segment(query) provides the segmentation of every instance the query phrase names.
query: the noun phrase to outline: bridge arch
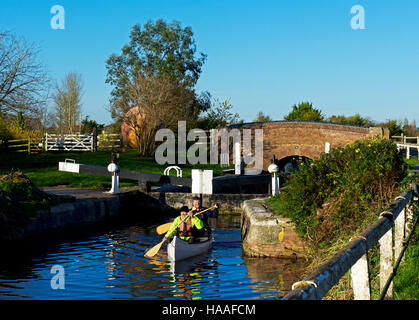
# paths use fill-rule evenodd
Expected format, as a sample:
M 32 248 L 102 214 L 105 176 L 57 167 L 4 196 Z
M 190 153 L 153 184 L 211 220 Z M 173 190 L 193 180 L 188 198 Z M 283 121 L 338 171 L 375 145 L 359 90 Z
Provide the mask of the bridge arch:
M 297 155 L 293 155 L 291 156 L 287 156 L 281 159 L 276 159 L 275 162 L 278 165 L 280 172 L 290 173 L 291 172 L 298 169 L 299 165 L 302 163 L 308 163 L 312 162 L 312 159 L 304 156 Z

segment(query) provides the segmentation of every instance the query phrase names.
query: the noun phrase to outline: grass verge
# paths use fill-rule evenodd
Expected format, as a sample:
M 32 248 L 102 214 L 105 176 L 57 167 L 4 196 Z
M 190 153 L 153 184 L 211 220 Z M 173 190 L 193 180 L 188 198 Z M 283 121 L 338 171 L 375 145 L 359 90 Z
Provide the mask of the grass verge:
M 74 159 L 77 163 L 101 166 L 107 166 L 111 161 L 111 152 L 107 151 L 99 151 L 94 153 L 90 152 L 76 153 L 57 153 L 47 152 L 31 155 L 20 153 L 4 153 L 0 154 L 0 174 L 7 174 L 12 170 L 20 171 L 30 178 L 33 183 L 38 186 L 50 186 L 65 185 L 71 187 L 82 187 L 96 189 L 109 188 L 111 185 L 111 178 L 86 174 L 78 174 L 58 171 L 58 162 L 68 159 Z M 122 169 L 153 173 L 163 174 L 164 170 L 168 165 L 161 165 L 157 164 L 154 158 L 141 157 L 136 150 L 131 150 L 126 152 L 121 153 L 118 162 Z M 209 169 L 213 170 L 215 175 L 222 175 L 222 168 L 218 165 L 204 164 L 206 165 L 193 165 L 186 164 L 181 166 L 183 177 L 191 177 L 191 169 Z M 132 180 L 120 179 L 120 187 L 136 186 L 136 181 Z

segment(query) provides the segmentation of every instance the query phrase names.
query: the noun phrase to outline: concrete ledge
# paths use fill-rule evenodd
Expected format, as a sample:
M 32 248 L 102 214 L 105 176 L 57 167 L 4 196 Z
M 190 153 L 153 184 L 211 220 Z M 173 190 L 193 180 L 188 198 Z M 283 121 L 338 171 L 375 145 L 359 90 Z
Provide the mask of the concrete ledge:
M 136 214 L 146 211 L 141 209 L 144 203 L 148 204 L 151 200 L 140 201 L 143 203 L 138 203 L 138 199 L 141 198 L 139 191 L 130 191 L 114 195 L 100 193 L 96 191 L 95 197 L 85 198 L 78 198 L 71 202 L 67 202 L 52 206 L 46 210 L 38 210 L 35 217 L 27 218 L 23 224 L 13 227 L 8 234 L 0 234 L 0 240 L 9 241 L 18 240 L 34 236 L 42 235 L 50 231 L 60 231 L 65 229 L 78 230 L 116 218 L 117 219 L 131 215 L 132 210 L 126 210 L 134 207 L 138 209 L 135 213 Z
M 219 214 L 241 214 L 243 201 L 257 198 L 262 197 L 267 195 L 263 194 L 215 194 L 207 195 L 203 194 L 202 197 L 202 205 L 206 207 L 212 206 L 216 203 L 220 205 Z M 174 208 L 179 208 L 184 205 L 192 207 L 192 199 L 195 194 L 188 193 L 168 192 L 148 192 L 147 195 L 159 201 L 162 206 L 168 206 Z
M 272 213 L 263 203 L 264 198 L 256 200 L 247 200 L 243 202 L 243 209 L 241 221 L 241 228 L 243 252 L 246 256 L 263 257 L 290 258 L 301 258 L 305 256 L 304 251 L 305 246 L 303 241 L 299 238 L 290 219 L 277 216 Z

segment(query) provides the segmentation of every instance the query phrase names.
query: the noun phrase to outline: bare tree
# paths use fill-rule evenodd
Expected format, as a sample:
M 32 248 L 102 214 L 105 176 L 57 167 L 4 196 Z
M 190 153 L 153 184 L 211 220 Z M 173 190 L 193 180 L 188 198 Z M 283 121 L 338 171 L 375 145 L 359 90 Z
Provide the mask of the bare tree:
M 39 49 L 35 45 L 27 43 L 24 39 L 18 38 L 9 32 L 5 31 L 0 32 L 0 114 L 16 114 L 19 112 L 26 114 L 34 114 L 40 106 L 44 105 L 48 97 L 48 93 L 49 81 L 44 66 L 37 61 L 37 56 Z
M 76 129 L 76 122 L 80 119 L 81 108 L 82 88 L 83 86 L 81 76 L 74 72 L 66 75 L 60 85 L 56 83 L 55 91 L 53 95 L 53 99 L 55 104 L 55 112 L 56 124 L 60 133 L 74 133 Z
M 137 142 L 138 150 L 141 155 L 151 155 L 155 148 L 155 135 L 158 129 L 165 128 L 176 130 L 178 120 L 183 120 L 194 119 L 200 111 L 200 106 L 195 94 L 194 90 L 190 89 L 187 85 L 168 76 L 157 76 L 150 74 L 146 76 L 140 73 L 129 85 L 126 96 L 118 102 L 118 107 L 113 110 L 118 110 L 124 123 L 134 132 Z

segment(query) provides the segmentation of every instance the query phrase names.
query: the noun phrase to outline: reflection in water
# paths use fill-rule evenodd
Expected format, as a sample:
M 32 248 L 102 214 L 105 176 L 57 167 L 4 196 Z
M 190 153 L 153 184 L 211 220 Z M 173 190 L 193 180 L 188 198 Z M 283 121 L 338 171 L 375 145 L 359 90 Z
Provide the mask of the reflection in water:
M 144 252 L 160 241 L 162 237 L 149 230 L 155 230 L 155 225 L 136 225 L 79 239 L 34 248 L 19 249 L 19 259 L 14 256 L 15 249 L 0 261 L 0 299 L 236 299 L 279 299 L 290 289 L 292 283 L 299 279 L 300 265 L 294 262 L 272 259 L 246 258 L 242 257 L 238 219 L 227 223 L 219 218 L 214 229 L 214 241 L 212 249 L 207 253 L 175 263 L 168 261 L 165 247 L 152 259 L 144 258 Z M 65 268 L 65 290 L 51 290 L 50 282 L 52 277 L 51 267 L 57 263 Z
M 304 266 L 303 261 L 287 259 L 263 258 L 256 258 L 244 257 L 244 263 L 247 268 L 247 273 L 251 280 L 253 289 L 257 292 L 265 293 L 259 298 L 268 297 L 277 292 L 286 292 L 290 290 L 292 284 L 300 280 L 299 274 L 302 274 Z

